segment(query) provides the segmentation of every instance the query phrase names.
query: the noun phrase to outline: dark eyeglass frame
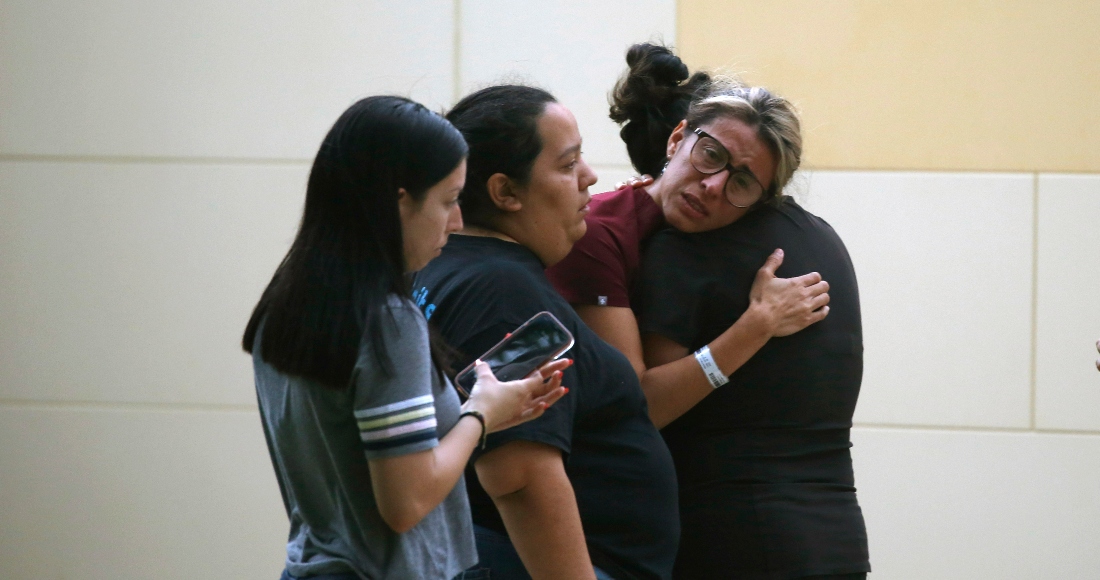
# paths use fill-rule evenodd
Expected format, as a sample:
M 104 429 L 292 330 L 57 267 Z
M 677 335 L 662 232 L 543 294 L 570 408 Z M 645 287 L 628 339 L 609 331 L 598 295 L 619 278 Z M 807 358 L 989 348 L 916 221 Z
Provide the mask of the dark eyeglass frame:
M 731 201 L 728 188 L 731 179 L 735 173 L 740 174 L 747 175 L 755 181 L 761 192 L 760 198 L 762 198 L 767 192 L 758 178 L 747 168 L 741 168 L 735 167 L 728 161 L 731 157 L 728 150 L 714 137 L 700 128 L 693 128 L 692 131 L 697 137 L 696 141 L 689 152 L 689 162 L 696 171 L 705 175 L 713 175 L 725 170 L 729 171 L 726 181 L 723 185 L 723 197 L 731 206 L 743 209 L 750 207 L 755 203 L 747 205 L 739 205 Z M 724 166 L 714 171 L 704 171 L 697 167 L 693 160 L 695 147 L 700 143 L 703 138 L 710 138 L 724 152 L 727 160 Z

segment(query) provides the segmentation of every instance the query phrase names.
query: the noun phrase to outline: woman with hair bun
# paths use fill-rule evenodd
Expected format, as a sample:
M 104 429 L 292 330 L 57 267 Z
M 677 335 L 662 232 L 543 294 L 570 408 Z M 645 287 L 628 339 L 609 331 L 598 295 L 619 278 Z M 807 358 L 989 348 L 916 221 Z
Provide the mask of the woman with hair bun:
M 850 453 L 850 427 L 862 376 L 862 335 L 855 273 L 845 247 L 830 226 L 781 193 L 800 164 L 802 145 L 798 116 L 789 102 L 762 88 L 699 73 L 693 74 L 665 47 L 644 44 L 632 46 L 626 59 L 631 68 L 615 88 L 612 111 L 636 169 L 658 176 L 644 191 L 629 187 L 594 198 L 586 235 L 549 274 L 556 286 L 597 334 L 623 351 L 637 366 L 654 421 L 660 427 L 676 464 L 680 495 L 681 539 L 674 572 L 676 578 L 794 579 L 798 578 L 861 579 L 869 570 L 865 524 L 856 498 Z
M 467 147 L 461 134 L 441 116 L 406 98 L 379 96 L 357 101 L 338 119 L 322 143 L 311 170 L 299 232 L 255 308 L 242 340 L 244 350 L 252 354 L 260 418 L 290 524 L 283 580 L 314 577 L 330 580 L 484 577 L 463 572 L 477 561 L 462 468 L 485 435 L 536 418 L 564 394 L 560 375 L 568 361 L 551 363 L 523 381 L 498 382 L 485 364 L 478 365 L 478 380 L 468 400 L 462 405 L 442 370 L 441 347 L 430 343 L 426 321 L 409 296 L 408 273 L 424 268 L 463 224 L 456 199 L 465 182 Z

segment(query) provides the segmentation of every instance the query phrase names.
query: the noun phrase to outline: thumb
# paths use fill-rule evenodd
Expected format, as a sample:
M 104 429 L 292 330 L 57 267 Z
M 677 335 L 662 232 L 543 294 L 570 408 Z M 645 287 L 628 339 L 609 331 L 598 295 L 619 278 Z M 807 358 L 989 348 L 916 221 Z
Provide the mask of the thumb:
M 477 376 L 477 382 L 483 382 L 490 379 L 496 380 L 496 378 L 491 369 L 490 365 L 479 359 L 475 361 L 475 372 Z
M 783 263 L 784 253 L 782 249 L 776 249 L 766 260 L 764 264 L 759 271 L 759 273 L 763 273 L 775 278 L 775 273 L 778 267 Z

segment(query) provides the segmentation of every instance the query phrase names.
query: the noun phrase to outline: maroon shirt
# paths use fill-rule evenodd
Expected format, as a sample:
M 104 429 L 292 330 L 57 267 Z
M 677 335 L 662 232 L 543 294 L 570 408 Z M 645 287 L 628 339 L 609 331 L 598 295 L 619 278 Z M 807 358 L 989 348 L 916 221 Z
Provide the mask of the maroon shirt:
M 546 270 L 546 275 L 558 292 L 571 304 L 597 305 L 630 307 L 630 291 L 636 277 L 640 262 L 640 245 L 664 222 L 662 210 L 644 189 L 627 186 L 622 189 L 593 196 L 590 203 L 590 211 L 586 217 L 587 230 L 583 238 L 576 243 L 567 257 Z

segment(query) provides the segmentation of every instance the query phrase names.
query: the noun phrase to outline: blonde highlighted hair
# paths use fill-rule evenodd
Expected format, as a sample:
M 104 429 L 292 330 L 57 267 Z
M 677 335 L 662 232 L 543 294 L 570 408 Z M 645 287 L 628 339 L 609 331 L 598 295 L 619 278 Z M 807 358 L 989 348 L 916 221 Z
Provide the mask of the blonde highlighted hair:
M 698 127 L 718 118 L 730 118 L 739 120 L 756 130 L 759 136 L 775 154 L 777 163 L 775 175 L 770 186 L 761 199 L 762 203 L 778 204 L 783 198 L 782 192 L 800 165 L 802 152 L 802 138 L 798 113 L 789 101 L 761 87 L 748 86 L 731 77 L 713 77 L 708 85 L 697 92 L 689 107 L 685 120 L 690 127 Z

